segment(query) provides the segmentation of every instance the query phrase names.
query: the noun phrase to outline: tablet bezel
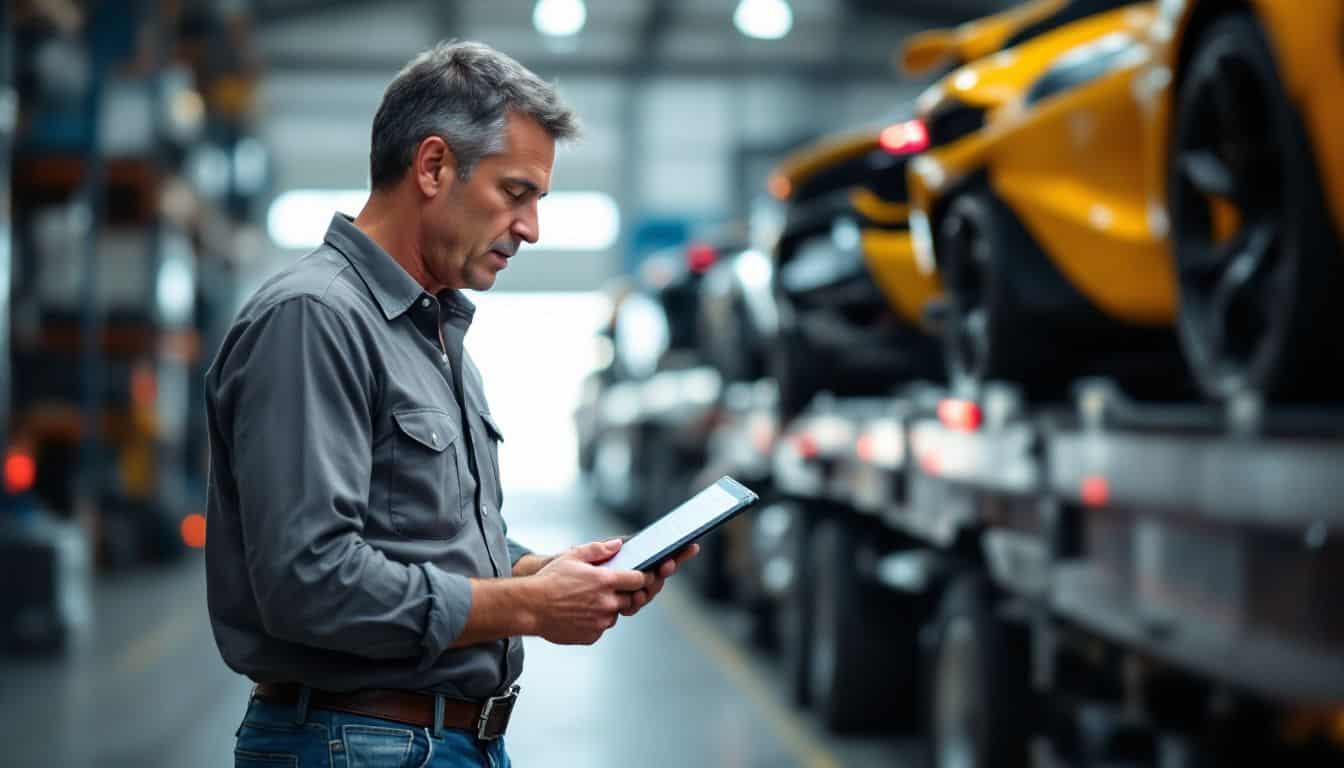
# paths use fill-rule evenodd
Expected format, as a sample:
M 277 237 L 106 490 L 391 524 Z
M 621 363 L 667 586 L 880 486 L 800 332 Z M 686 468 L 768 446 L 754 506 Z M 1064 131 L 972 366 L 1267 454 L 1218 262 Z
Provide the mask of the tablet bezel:
M 712 487 L 717 486 L 735 499 L 735 504 L 717 513 L 694 530 L 661 548 L 638 565 L 629 570 L 647 571 L 660 564 L 677 551 L 714 530 L 759 500 L 759 496 L 744 485 L 730 476 L 726 475 L 696 494 L 702 493 Z M 664 518 L 673 513 L 682 506 L 678 505 L 629 538 L 626 543 L 633 541 Z

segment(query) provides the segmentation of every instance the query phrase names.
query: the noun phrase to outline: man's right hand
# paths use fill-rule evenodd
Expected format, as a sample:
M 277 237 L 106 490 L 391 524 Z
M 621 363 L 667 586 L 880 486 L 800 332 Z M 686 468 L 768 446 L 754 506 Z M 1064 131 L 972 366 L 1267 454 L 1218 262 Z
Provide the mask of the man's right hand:
M 551 642 L 559 644 L 591 644 L 597 641 L 605 631 L 615 624 L 620 611 L 630 608 L 633 593 L 645 586 L 645 575 L 637 571 L 602 568 L 597 565 L 608 560 L 618 552 L 622 543 L 620 538 L 586 544 L 573 548 L 558 556 L 533 576 L 538 594 L 536 634 Z

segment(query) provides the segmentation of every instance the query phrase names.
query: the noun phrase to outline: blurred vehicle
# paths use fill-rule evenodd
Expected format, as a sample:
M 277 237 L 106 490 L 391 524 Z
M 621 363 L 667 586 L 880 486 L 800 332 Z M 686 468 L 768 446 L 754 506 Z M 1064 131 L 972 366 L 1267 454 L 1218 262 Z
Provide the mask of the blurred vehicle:
M 885 127 L 825 138 L 787 158 L 769 180 L 770 193 L 787 203 L 784 226 L 775 247 L 773 281 L 778 309 L 778 336 L 771 350 L 770 371 L 778 383 L 781 423 L 800 412 L 818 391 L 826 390 L 838 395 L 880 394 L 904 380 L 936 377 L 942 367 L 938 342 L 920 325 L 926 304 L 938 293 L 937 279 L 916 269 L 907 218 L 905 174 L 908 157 L 926 147 L 926 136 L 919 122 L 902 122 Z
M 707 436 L 716 416 L 722 381 L 716 371 L 701 362 L 696 313 L 702 276 L 718 257 L 719 249 L 705 243 L 697 242 L 654 254 L 643 264 L 638 282 L 620 297 L 610 323 L 611 363 L 589 380 L 579 413 L 585 421 L 579 431 L 590 448 L 580 447 L 580 455 L 591 453 L 589 483 L 598 502 L 636 524 L 647 523 L 684 499 L 695 471 L 704 466 Z
M 1109 373 L 1137 391 L 1179 394 L 1185 382 L 1173 331 L 1175 293 L 1166 241 L 1149 227 L 1143 175 L 1137 152 L 1142 106 L 1134 99 L 1139 40 L 1156 11 L 1151 3 L 1136 3 L 1066 23 L 1014 47 L 956 69 L 919 97 L 917 108 L 930 131 L 932 148 L 911 165 L 912 227 L 925 269 L 937 269 L 947 289 L 942 321 L 948 372 L 957 385 L 974 389 L 993 378 L 1024 386 L 1030 397 L 1061 397 L 1074 375 Z
M 1140 396 L 1180 397 L 1185 394 L 1186 362 L 1206 394 L 1224 398 L 1243 392 L 1290 397 L 1327 397 L 1340 352 L 1333 335 L 1308 330 L 1305 317 L 1323 317 L 1336 275 L 1341 160 L 1326 128 L 1336 104 L 1325 96 L 1344 79 L 1335 38 L 1322 33 L 1342 11 L 1336 2 L 1312 7 L 1266 1 L 1233 13 L 1214 3 L 1134 4 L 1079 19 L 952 72 L 920 98 L 917 109 L 930 128 L 933 149 L 911 165 L 912 224 L 923 266 L 938 271 L 948 287 L 944 327 L 948 366 L 954 378 L 973 387 L 995 377 L 1022 385 L 1031 396 L 1059 397 L 1073 376 L 1109 375 Z M 1170 329 L 1179 320 L 1182 360 Z

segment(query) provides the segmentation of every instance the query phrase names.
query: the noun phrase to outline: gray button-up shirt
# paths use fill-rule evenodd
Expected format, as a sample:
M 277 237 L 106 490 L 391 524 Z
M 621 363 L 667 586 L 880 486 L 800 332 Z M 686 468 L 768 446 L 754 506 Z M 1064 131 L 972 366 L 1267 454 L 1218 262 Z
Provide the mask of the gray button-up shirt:
M 345 216 L 335 216 L 322 246 L 263 285 L 240 311 L 206 377 L 211 463 L 208 503 L 207 577 L 209 611 L 218 648 L 229 667 L 259 682 L 297 681 L 324 690 L 383 688 L 423 690 L 474 701 L 499 693 L 518 678 L 524 653 L 519 638 L 451 649 L 465 623 L 471 601 L 469 578 L 507 577 L 526 550 L 507 540 L 498 470 L 500 431 L 490 415 L 479 372 L 461 346 L 475 307 L 455 290 L 432 296 Z

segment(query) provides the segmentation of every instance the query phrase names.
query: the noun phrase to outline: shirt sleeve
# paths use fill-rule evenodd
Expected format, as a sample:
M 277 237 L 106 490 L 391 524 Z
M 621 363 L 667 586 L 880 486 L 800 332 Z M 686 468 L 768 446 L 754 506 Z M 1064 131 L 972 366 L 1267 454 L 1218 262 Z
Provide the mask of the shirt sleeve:
M 526 555 L 533 554 L 532 550 L 517 542 L 508 535 L 508 528 L 506 520 L 503 524 L 506 537 L 506 543 L 511 566 L 516 565 L 519 560 Z
M 283 640 L 375 658 L 419 658 L 424 669 L 453 644 L 463 629 L 471 604 L 471 581 L 428 564 L 408 564 L 392 561 L 362 538 L 370 490 L 375 380 L 367 349 L 338 311 L 313 296 L 288 299 L 255 318 L 217 372 L 220 401 L 227 404 L 230 459 L 234 467 L 247 568 L 266 631 Z

